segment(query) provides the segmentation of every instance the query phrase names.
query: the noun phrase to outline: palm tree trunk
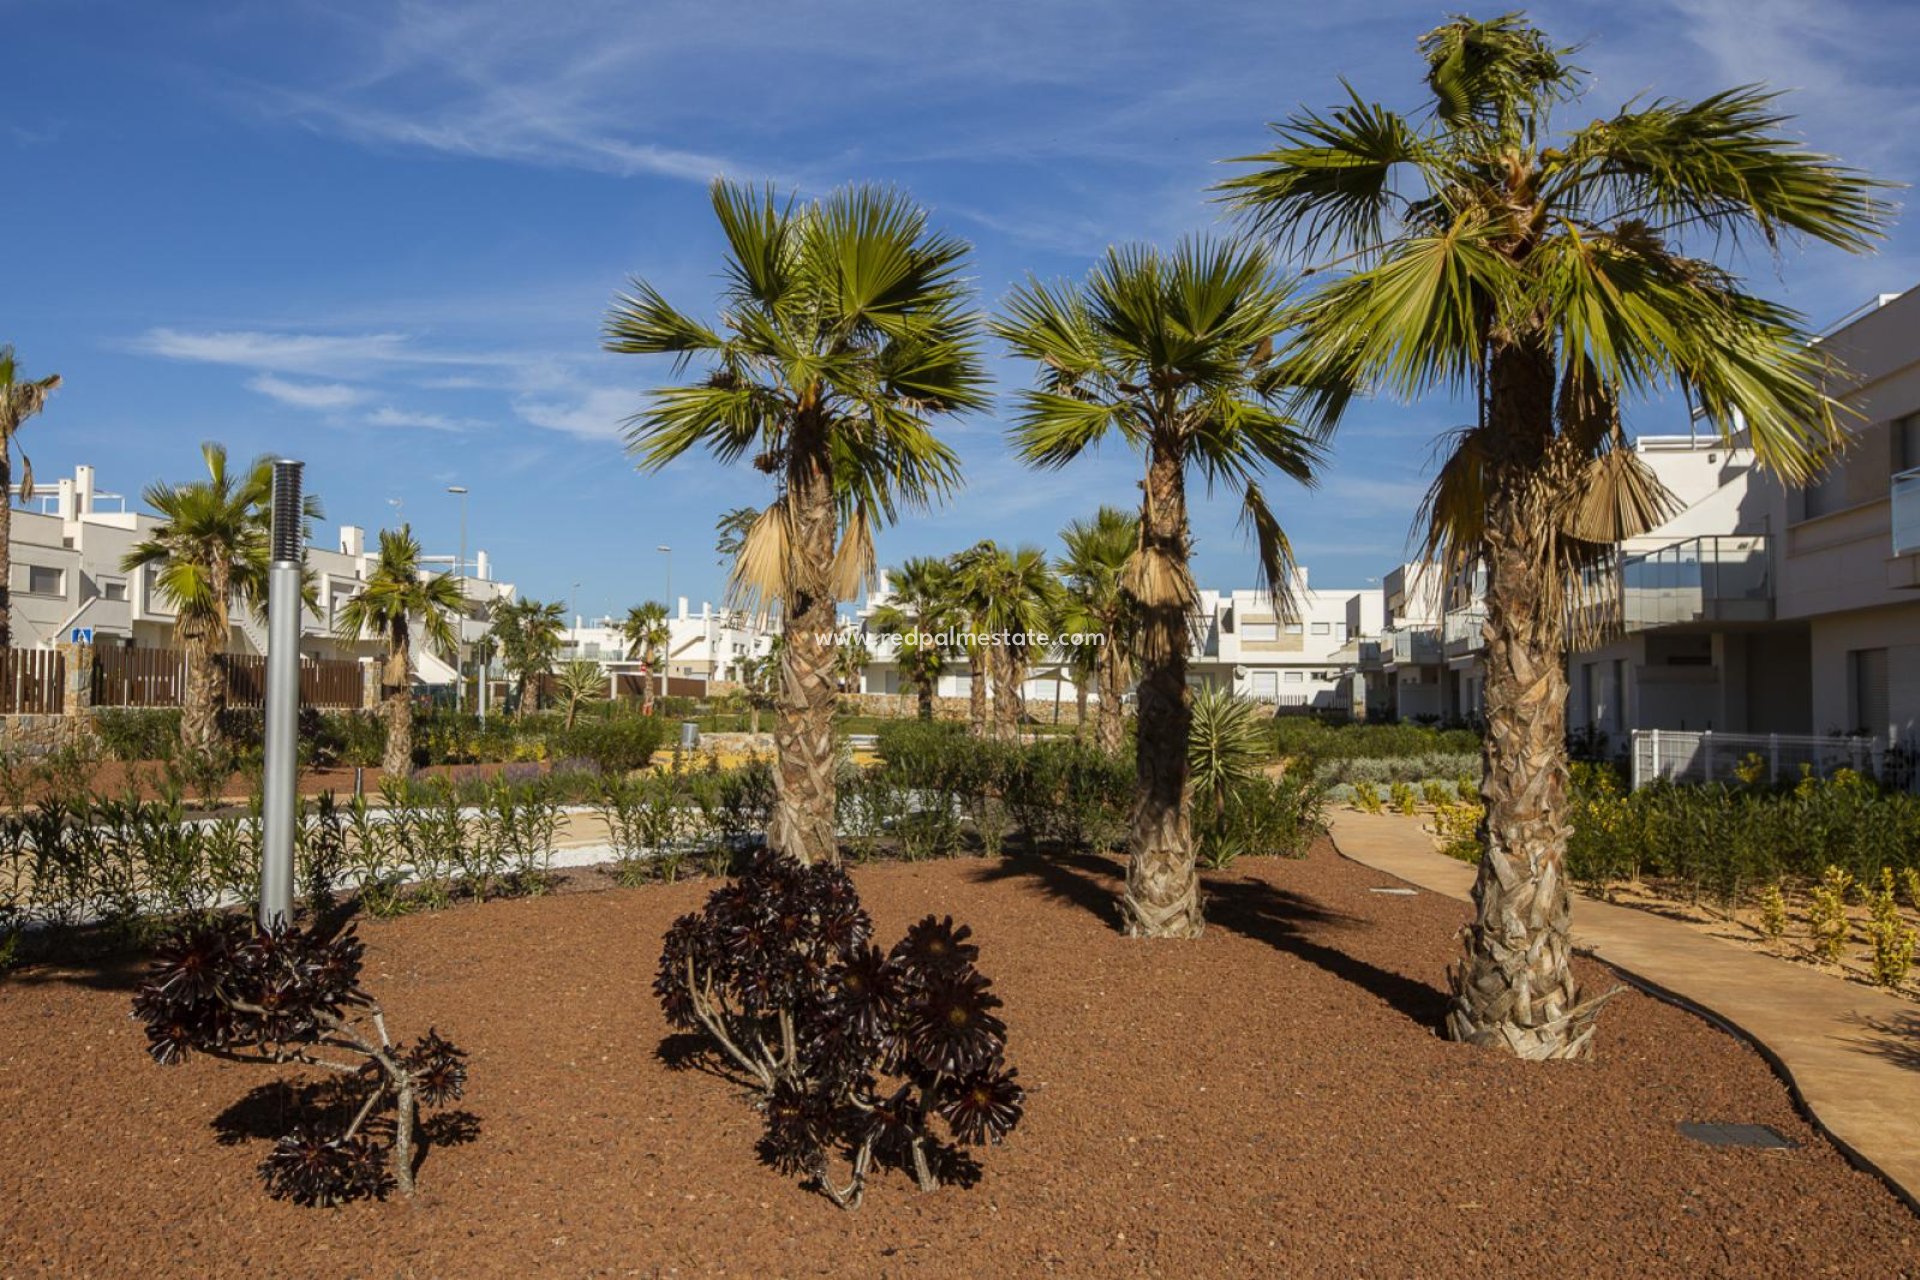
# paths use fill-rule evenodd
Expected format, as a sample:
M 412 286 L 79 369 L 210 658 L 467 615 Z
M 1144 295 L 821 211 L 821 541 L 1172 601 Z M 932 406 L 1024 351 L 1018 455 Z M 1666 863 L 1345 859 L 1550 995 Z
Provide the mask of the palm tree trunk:
M 11 647 L 10 608 L 11 555 L 10 534 L 11 500 L 11 442 L 4 433 L 0 433 L 0 653 Z
M 1076 722 L 1075 735 L 1076 739 L 1084 739 L 1090 737 L 1089 710 L 1090 699 L 1088 685 L 1085 679 L 1075 680 L 1076 700 Z
M 1097 672 L 1099 699 L 1096 711 L 1096 743 L 1104 752 L 1117 753 L 1123 749 L 1125 724 L 1124 717 L 1121 662 L 1117 654 L 1110 652 L 1104 647 L 1097 660 Z
M 937 676 L 922 670 L 915 678 L 917 690 L 917 710 L 918 718 L 923 721 L 933 721 L 935 714 L 935 705 L 934 698 Z
M 181 699 L 181 745 L 184 754 L 191 758 L 206 758 L 217 744 L 217 682 L 220 674 L 214 649 L 209 636 L 210 625 L 202 620 L 182 627 L 179 633 L 185 657 L 186 670 Z
M 405 621 L 401 620 L 395 626 L 389 640 L 389 651 L 382 677 L 382 695 L 386 712 L 387 736 L 382 765 L 383 773 L 391 777 L 408 777 L 412 769 L 412 734 L 410 692 L 410 638 Z
M 1446 1027 L 1452 1039 L 1506 1048 L 1524 1059 L 1577 1057 L 1588 1047 L 1597 1001 L 1581 1004 L 1571 966 L 1570 896 L 1563 869 L 1568 833 L 1566 810 L 1568 772 L 1564 747 L 1566 683 L 1562 665 L 1563 619 L 1546 594 L 1547 574 L 1553 573 L 1539 501 L 1551 438 L 1553 377 L 1551 357 L 1543 349 L 1509 348 L 1495 355 L 1489 373 L 1489 419 L 1493 433 L 1485 529 L 1487 561 L 1485 687 L 1487 723 L 1481 792 L 1486 808 L 1486 848 L 1474 886 L 1475 919 L 1463 933 L 1464 956 L 1449 974 L 1452 992 Z
M 1192 705 L 1186 681 L 1190 641 L 1185 600 L 1139 601 L 1144 662 L 1139 694 L 1136 764 L 1138 792 L 1133 817 L 1123 911 L 1128 935 L 1155 938 L 1196 938 L 1205 927 L 1191 822 L 1191 794 L 1188 750 Z M 1142 518 L 1142 547 L 1159 550 L 1184 569 L 1189 553 L 1182 455 L 1177 445 L 1156 440 L 1149 467 Z
M 990 649 L 993 681 L 993 735 L 997 740 L 1012 742 L 1017 740 L 1019 728 L 1019 711 L 1016 685 L 1018 678 L 1017 664 L 1011 650 L 1005 646 L 995 646 Z
M 791 562 L 794 579 L 787 607 L 780 682 L 775 701 L 776 796 L 767 834 L 769 849 L 807 863 L 836 862 L 833 715 L 836 699 L 835 676 L 837 602 L 827 572 L 834 559 L 837 532 L 824 423 L 810 417 L 796 428 L 787 498 L 792 505 Z
M 972 736 L 983 738 L 987 736 L 988 726 L 988 704 L 987 689 L 989 656 L 990 650 L 976 643 L 969 654 L 969 730 Z

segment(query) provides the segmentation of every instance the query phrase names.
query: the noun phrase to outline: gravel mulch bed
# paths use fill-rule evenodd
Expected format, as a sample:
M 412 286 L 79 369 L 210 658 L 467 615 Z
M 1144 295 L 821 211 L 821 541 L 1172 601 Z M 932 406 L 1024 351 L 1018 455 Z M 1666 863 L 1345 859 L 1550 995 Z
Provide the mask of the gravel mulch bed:
M 981 1184 L 922 1196 L 899 1174 L 883 1177 L 852 1216 L 756 1162 L 757 1118 L 723 1080 L 666 1066 L 659 1053 L 669 1032 L 648 990 L 662 931 L 711 887 L 700 882 L 502 902 L 365 925 L 369 981 L 403 1037 L 435 1024 L 469 1050 L 477 1141 L 427 1152 L 418 1199 L 311 1212 L 265 1200 L 253 1173 L 265 1140 L 219 1141 L 215 1124 L 273 1078 L 268 1070 L 202 1060 L 169 1071 L 150 1064 L 126 1008 L 134 973 L 34 969 L 0 983 L 0 1274 L 259 1276 L 793 1275 L 798 1276 L 1226 1275 L 1881 1276 L 1916 1274 L 1920 1224 L 1874 1178 L 1851 1169 L 1795 1112 L 1784 1088 L 1750 1049 L 1692 1016 L 1630 991 L 1607 1006 L 1592 1063 L 1531 1066 L 1445 1042 L 1435 1034 L 1460 903 L 1368 892 L 1394 882 L 1320 847 L 1302 861 L 1247 860 L 1209 879 L 1211 929 L 1195 944 L 1139 944 L 1112 930 L 1115 861 L 972 860 L 865 868 L 855 878 L 885 938 L 932 910 L 972 923 L 1010 1026 L 1010 1054 L 1029 1090 L 1028 1118 L 1006 1146 L 984 1153 Z M 1709 1149 L 1675 1133 L 1682 1120 L 1767 1123 L 1803 1146 L 1786 1152 Z M 1613 985 L 1607 970 L 1587 964 L 1588 985 Z

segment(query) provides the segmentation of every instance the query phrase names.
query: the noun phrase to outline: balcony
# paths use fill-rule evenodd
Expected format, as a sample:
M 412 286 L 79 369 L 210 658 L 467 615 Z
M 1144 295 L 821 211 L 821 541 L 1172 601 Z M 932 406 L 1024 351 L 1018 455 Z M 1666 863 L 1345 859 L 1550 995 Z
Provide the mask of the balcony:
M 1485 620 L 1485 614 L 1477 609 L 1447 614 L 1443 620 L 1442 639 L 1445 656 L 1450 659 L 1478 652 L 1485 646 L 1482 633 Z
M 1439 631 L 1431 628 L 1390 628 L 1381 635 L 1383 656 L 1396 665 L 1433 665 L 1442 661 L 1442 648 Z
M 1628 632 L 1705 622 L 1769 621 L 1774 614 L 1770 546 L 1765 536 L 1705 536 L 1677 542 L 1655 550 L 1622 554 L 1619 563 L 1622 622 Z
M 1920 466 L 1895 474 L 1891 482 L 1891 530 L 1893 555 L 1898 556 L 1920 551 Z

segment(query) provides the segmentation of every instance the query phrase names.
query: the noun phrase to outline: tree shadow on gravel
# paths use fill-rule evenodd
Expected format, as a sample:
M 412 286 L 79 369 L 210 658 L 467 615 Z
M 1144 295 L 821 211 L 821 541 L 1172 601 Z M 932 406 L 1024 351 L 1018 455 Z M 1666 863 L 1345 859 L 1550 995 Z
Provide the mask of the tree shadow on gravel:
M 1111 858 L 1091 853 L 1064 852 L 1056 854 L 1019 853 L 1007 855 L 972 872 L 972 879 L 984 885 L 1009 880 L 1028 880 L 1051 900 L 1065 902 L 1082 908 L 1116 930 L 1123 926 L 1116 894 L 1125 868 Z
M 1300 958 L 1372 994 L 1424 1028 L 1442 1027 L 1448 999 L 1444 991 L 1372 964 L 1308 935 L 1307 930 L 1322 927 L 1363 929 L 1373 926 L 1360 918 L 1332 911 L 1297 893 L 1288 892 L 1251 876 L 1229 881 L 1212 876 L 1204 883 L 1208 927 L 1225 929 Z M 1124 867 L 1113 859 L 1090 853 L 1067 853 L 1049 856 L 1014 854 L 972 872 L 972 879 L 981 884 L 1025 879 L 1051 899 L 1078 905 L 1115 930 L 1123 927 L 1117 898 Z
M 694 1032 L 678 1032 L 664 1036 L 655 1049 L 655 1056 L 668 1070 L 673 1072 L 692 1071 L 711 1076 L 750 1091 L 757 1088 L 757 1082 L 740 1070 L 716 1048 L 705 1035 Z
M 1302 959 L 1370 993 L 1421 1026 L 1437 1030 L 1444 1024 L 1448 996 L 1436 987 L 1382 968 L 1309 936 L 1302 929 L 1313 925 L 1371 929 L 1372 924 L 1359 918 L 1326 909 L 1310 899 L 1250 876 L 1232 881 L 1212 881 L 1207 886 L 1206 916 L 1210 926 L 1227 929 Z

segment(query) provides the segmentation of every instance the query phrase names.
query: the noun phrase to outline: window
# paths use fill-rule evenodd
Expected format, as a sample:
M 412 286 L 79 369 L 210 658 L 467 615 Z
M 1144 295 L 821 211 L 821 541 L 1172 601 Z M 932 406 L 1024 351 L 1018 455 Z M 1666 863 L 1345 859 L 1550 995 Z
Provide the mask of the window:
M 1240 633 L 1242 640 L 1248 642 L 1272 642 L 1278 639 L 1277 623 L 1269 622 L 1246 622 L 1241 624 Z
M 1290 670 L 1285 672 L 1283 676 L 1284 683 L 1289 684 L 1301 684 L 1304 680 L 1304 673 Z
M 1888 651 L 1884 648 L 1849 651 L 1848 655 L 1849 697 L 1849 729 L 1878 736 L 1887 733 L 1890 719 L 1888 667 Z
M 1277 686 L 1278 673 L 1271 671 L 1256 671 L 1251 674 L 1251 693 L 1256 698 L 1273 699 L 1277 694 Z
M 111 602 L 125 602 L 128 598 L 128 584 L 123 580 L 103 580 L 100 585 L 102 598 Z
M 24 566 L 24 585 L 21 589 L 30 594 L 47 595 L 64 595 L 64 572 L 59 568 L 35 565 Z
M 1302 625 L 1297 622 L 1286 624 L 1285 633 L 1290 636 L 1297 636 L 1302 634 L 1303 630 Z
M 1331 634 L 1331 624 L 1326 622 L 1315 622 L 1311 624 L 1311 634 L 1318 636 L 1327 636 Z
M 1335 629 L 1334 634 L 1337 641 L 1344 643 L 1348 640 L 1349 636 L 1348 624 L 1344 622 L 1334 623 Z
M 1847 506 L 1845 460 L 1836 459 L 1818 477 L 1808 483 L 1804 490 L 1804 518 L 1810 519 L 1836 512 Z
M 1890 425 L 1892 469 L 1897 472 L 1920 467 L 1920 412 L 1897 420 Z

